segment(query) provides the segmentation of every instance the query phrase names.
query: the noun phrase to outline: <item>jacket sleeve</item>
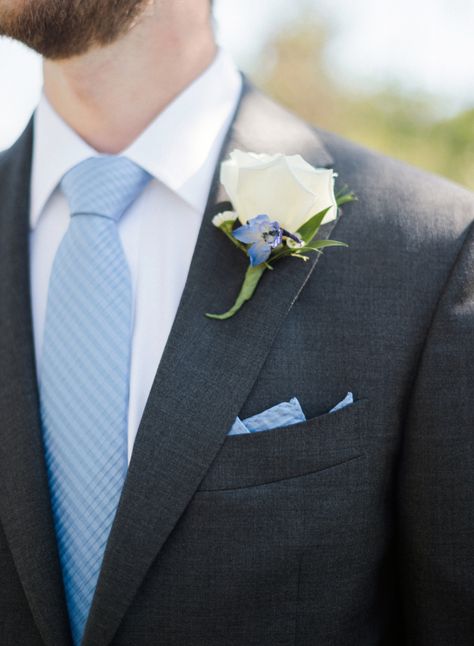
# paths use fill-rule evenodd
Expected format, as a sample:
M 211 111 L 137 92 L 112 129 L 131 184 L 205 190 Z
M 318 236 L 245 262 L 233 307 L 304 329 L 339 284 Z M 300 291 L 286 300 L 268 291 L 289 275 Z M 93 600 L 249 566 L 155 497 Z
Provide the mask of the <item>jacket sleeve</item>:
M 404 608 L 404 644 L 420 646 L 472 646 L 474 642 L 474 226 L 471 225 L 440 299 L 423 352 L 410 404 L 401 452 L 398 504 L 399 557 L 402 601 Z

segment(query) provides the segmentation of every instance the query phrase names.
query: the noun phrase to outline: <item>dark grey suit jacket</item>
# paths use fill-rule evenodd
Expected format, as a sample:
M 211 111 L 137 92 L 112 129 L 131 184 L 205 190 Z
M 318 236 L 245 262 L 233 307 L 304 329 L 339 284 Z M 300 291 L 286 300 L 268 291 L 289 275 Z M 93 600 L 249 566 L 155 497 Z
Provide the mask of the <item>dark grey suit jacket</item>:
M 474 642 L 474 297 L 473 196 L 461 188 L 312 129 L 246 85 L 223 155 L 235 147 L 260 152 L 300 153 L 313 165 L 334 167 L 360 198 L 319 233 L 349 243 L 349 250 L 334 249 L 305 263 L 289 258 L 265 275 L 255 297 L 236 317 L 224 323 L 204 318 L 206 311 L 223 311 L 232 303 L 245 269 L 245 259 L 209 221 L 227 199 L 215 178 L 184 294 L 142 421 L 123 494 L 112 531 L 84 639 L 84 646 L 374 646 L 378 645 L 471 646 Z M 70 646 L 70 638 L 50 509 L 40 430 L 29 296 L 28 223 L 32 125 L 0 160 L 0 646 Z M 245 436 L 225 437 L 235 417 L 252 415 L 292 396 L 298 396 L 309 421 L 289 428 Z M 324 414 L 351 390 L 358 403 L 333 415 Z

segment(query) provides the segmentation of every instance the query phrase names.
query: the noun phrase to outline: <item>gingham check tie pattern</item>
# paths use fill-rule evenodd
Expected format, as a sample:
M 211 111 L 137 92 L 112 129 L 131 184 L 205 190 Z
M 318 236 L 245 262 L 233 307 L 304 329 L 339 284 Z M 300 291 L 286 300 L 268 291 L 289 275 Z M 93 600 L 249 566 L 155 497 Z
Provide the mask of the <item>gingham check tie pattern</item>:
M 125 157 L 105 156 L 84 160 L 64 176 L 60 186 L 70 205 L 71 219 L 54 261 L 49 287 L 45 331 L 41 361 L 40 392 L 43 436 L 54 520 L 74 643 L 80 644 L 96 586 L 106 545 L 127 471 L 127 428 L 131 337 L 132 331 L 132 289 L 130 273 L 118 233 L 117 222 L 142 191 L 151 176 Z

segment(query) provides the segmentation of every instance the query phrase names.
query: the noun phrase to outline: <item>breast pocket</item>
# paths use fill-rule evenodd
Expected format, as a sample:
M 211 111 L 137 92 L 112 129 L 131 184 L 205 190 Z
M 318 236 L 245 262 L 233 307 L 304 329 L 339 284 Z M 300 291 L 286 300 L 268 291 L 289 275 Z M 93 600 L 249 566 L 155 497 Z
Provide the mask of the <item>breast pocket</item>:
M 360 457 L 363 453 L 362 440 L 367 423 L 368 400 L 360 400 L 354 404 L 340 411 L 311 419 L 298 424 L 269 431 L 227 437 L 222 448 L 200 486 L 199 491 L 215 491 L 255 486 L 307 475 L 342 464 Z

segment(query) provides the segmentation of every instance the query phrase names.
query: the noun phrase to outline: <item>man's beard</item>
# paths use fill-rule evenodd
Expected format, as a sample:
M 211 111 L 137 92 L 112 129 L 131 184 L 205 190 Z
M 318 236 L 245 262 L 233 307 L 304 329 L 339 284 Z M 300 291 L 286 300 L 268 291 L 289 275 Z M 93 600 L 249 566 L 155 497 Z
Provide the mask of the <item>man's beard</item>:
M 143 10 L 150 4 L 149 0 L 0 0 L 0 35 L 7 36 L 22 42 L 48 59 L 65 59 L 82 54 L 95 46 L 102 46 L 112 43 L 129 30 Z

